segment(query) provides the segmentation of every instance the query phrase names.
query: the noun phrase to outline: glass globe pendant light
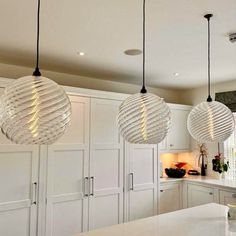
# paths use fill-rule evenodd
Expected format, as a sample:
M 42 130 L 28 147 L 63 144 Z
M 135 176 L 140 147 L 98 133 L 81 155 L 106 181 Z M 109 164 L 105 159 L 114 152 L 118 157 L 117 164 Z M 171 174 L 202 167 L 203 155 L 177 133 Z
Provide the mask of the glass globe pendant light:
M 169 108 L 162 98 L 150 93 L 147 93 L 145 86 L 145 0 L 143 2 L 143 82 L 141 92 L 128 97 L 120 106 L 117 120 L 118 126 L 120 133 L 124 138 L 128 142 L 136 144 L 157 144 L 161 142 L 167 135 L 170 123 L 170 110 Z
M 63 89 L 53 81 L 47 78 L 41 76 L 39 68 L 39 31 L 40 9 L 40 0 L 38 0 L 37 19 L 37 48 L 36 67 L 32 76 L 26 76 L 18 79 L 5 88 L 4 92 L 1 98 L 0 113 L 0 124 L 2 133 L 5 134 L 8 139 L 17 144 L 52 144 L 60 137 L 61 137 L 67 128 L 70 121 L 71 113 L 71 106 L 69 98 Z
M 232 111 L 228 107 L 221 103 L 216 101 L 212 101 L 211 94 L 210 80 L 211 76 L 210 65 L 210 18 L 214 15 L 208 14 L 204 16 L 208 22 L 208 97 L 206 102 L 203 102 L 194 107 L 188 116 L 187 125 L 189 132 L 193 138 L 197 141 L 201 143 L 218 142 L 222 142 L 228 138 L 232 133 L 235 126 L 235 122 Z

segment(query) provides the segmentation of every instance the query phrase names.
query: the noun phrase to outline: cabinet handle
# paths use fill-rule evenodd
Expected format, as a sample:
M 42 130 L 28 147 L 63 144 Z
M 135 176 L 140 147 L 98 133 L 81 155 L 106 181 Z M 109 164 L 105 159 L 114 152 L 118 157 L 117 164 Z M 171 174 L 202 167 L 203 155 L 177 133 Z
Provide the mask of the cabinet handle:
M 37 203 L 37 182 L 35 182 L 31 185 L 33 185 L 32 190 L 32 205 L 36 205 Z
M 84 197 L 88 197 L 89 196 L 88 191 L 89 187 L 88 186 L 88 182 L 89 178 L 87 177 L 85 177 L 84 180 L 84 188 L 83 193 L 84 191 Z
M 211 193 L 210 191 L 209 195 L 213 195 L 212 191 Z
M 132 173 L 130 173 L 130 190 L 134 190 L 134 174 Z
M 164 190 L 160 190 L 160 192 L 164 192 Z
M 91 191 L 90 196 L 94 196 L 94 177 L 90 177 L 92 189 L 92 193 Z
M 236 193 L 233 193 L 232 196 L 234 198 L 236 198 Z

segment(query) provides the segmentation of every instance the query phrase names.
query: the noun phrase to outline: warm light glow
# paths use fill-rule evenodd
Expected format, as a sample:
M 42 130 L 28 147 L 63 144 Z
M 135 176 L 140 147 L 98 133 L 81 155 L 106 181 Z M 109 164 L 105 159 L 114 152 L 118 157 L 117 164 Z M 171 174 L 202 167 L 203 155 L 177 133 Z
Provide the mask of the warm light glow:
M 8 139 L 17 144 L 35 144 L 39 145 L 44 144 L 52 144 L 63 135 L 70 122 L 71 112 L 71 107 L 69 99 L 67 95 L 62 88 L 53 81 L 41 76 L 36 77 L 34 76 L 27 76 L 16 80 L 5 89 L 1 99 L 0 125 L 3 133 Z
M 210 102 L 203 102 L 194 107 L 189 114 L 187 124 L 189 132 L 194 139 L 200 143 L 217 142 L 222 142 L 226 140 L 232 133 L 234 129 L 235 125 L 233 114 L 230 109 L 223 104 L 215 101 Z
M 146 143 L 147 140 L 147 112 L 146 107 L 143 100 L 141 100 L 141 131 L 143 139 Z
M 157 144 L 161 142 L 167 135 L 170 123 L 170 110 L 166 103 L 163 100 L 163 99 L 153 94 L 147 93 L 139 93 L 131 96 L 126 99 L 121 105 L 119 109 L 118 119 L 117 117 L 119 131 L 126 141 L 131 143 L 148 144 Z
M 80 57 L 81 56 L 84 56 L 85 54 L 85 52 L 79 52 Z

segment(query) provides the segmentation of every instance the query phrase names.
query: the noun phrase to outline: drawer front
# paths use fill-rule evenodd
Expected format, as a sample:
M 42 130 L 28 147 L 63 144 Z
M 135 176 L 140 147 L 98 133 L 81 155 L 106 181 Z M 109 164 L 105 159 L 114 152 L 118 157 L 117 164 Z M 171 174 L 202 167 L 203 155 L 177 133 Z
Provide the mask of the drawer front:
M 231 204 L 236 205 L 236 192 L 232 192 L 223 190 L 220 190 L 220 204 L 227 205 L 227 204 Z
M 188 184 L 187 195 L 187 207 L 192 207 L 197 206 L 214 202 L 214 189 L 210 187 L 201 186 L 192 184 Z
M 159 212 L 160 214 L 175 211 L 181 209 L 181 192 L 180 185 L 175 183 L 176 184 L 162 184 L 160 190 L 160 203 Z

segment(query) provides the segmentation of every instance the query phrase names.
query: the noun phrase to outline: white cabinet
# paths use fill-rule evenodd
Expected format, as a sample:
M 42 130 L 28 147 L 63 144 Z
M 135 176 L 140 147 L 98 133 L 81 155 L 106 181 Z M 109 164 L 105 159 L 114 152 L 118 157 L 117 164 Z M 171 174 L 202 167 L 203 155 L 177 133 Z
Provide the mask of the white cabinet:
M 126 145 L 127 169 L 126 176 L 127 202 L 126 207 L 127 211 L 126 214 L 127 220 L 133 220 L 150 216 L 157 215 L 157 145 L 136 145 L 127 143 Z
M 188 184 L 187 187 L 187 207 L 192 207 L 205 204 L 214 202 L 214 189 L 211 187 L 202 186 L 193 184 Z
M 176 104 L 168 104 L 170 108 L 171 112 L 171 123 L 168 135 L 167 136 L 159 146 L 162 153 L 169 152 L 177 152 L 190 151 L 191 147 L 190 148 L 191 140 L 190 135 L 187 129 L 187 118 L 189 113 L 191 109 L 191 106 L 182 105 Z
M 72 107 L 72 119 L 70 128 L 65 135 L 58 142 L 58 144 L 48 146 L 47 171 L 47 185 L 46 198 L 47 202 L 46 207 L 46 236 L 68 236 L 88 230 L 88 195 L 87 197 L 88 192 L 89 161 L 89 121 L 90 99 L 76 96 L 70 96 Z
M 91 98 L 91 102 L 90 149 L 90 171 L 92 194 L 89 199 L 89 230 L 116 224 L 123 222 L 123 160 L 124 156 L 123 149 L 123 140 L 119 134 L 116 123 L 116 119 L 121 101 Z
M 160 214 L 174 211 L 179 210 L 182 208 L 182 185 L 178 183 L 164 183 L 160 185 L 160 195 L 159 208 L 159 212 Z
M 227 205 L 227 204 L 231 204 L 236 205 L 236 191 L 234 192 L 222 190 L 220 190 L 220 204 Z
M 119 106 L 121 102 L 114 100 L 87 98 L 76 96 L 70 97 L 72 104 L 72 124 L 66 135 L 59 140 L 57 144 L 48 147 L 47 170 L 47 191 L 46 196 L 47 200 L 46 221 L 46 236 L 68 236 L 93 229 L 123 222 L 123 141 L 120 137 L 116 125 L 116 118 Z
M 1 145 L 0 150 L 0 184 L 1 188 L 0 199 L 0 235 L 5 236 L 36 236 L 37 223 L 38 187 L 38 170 L 39 150 L 37 146 L 9 145 Z

